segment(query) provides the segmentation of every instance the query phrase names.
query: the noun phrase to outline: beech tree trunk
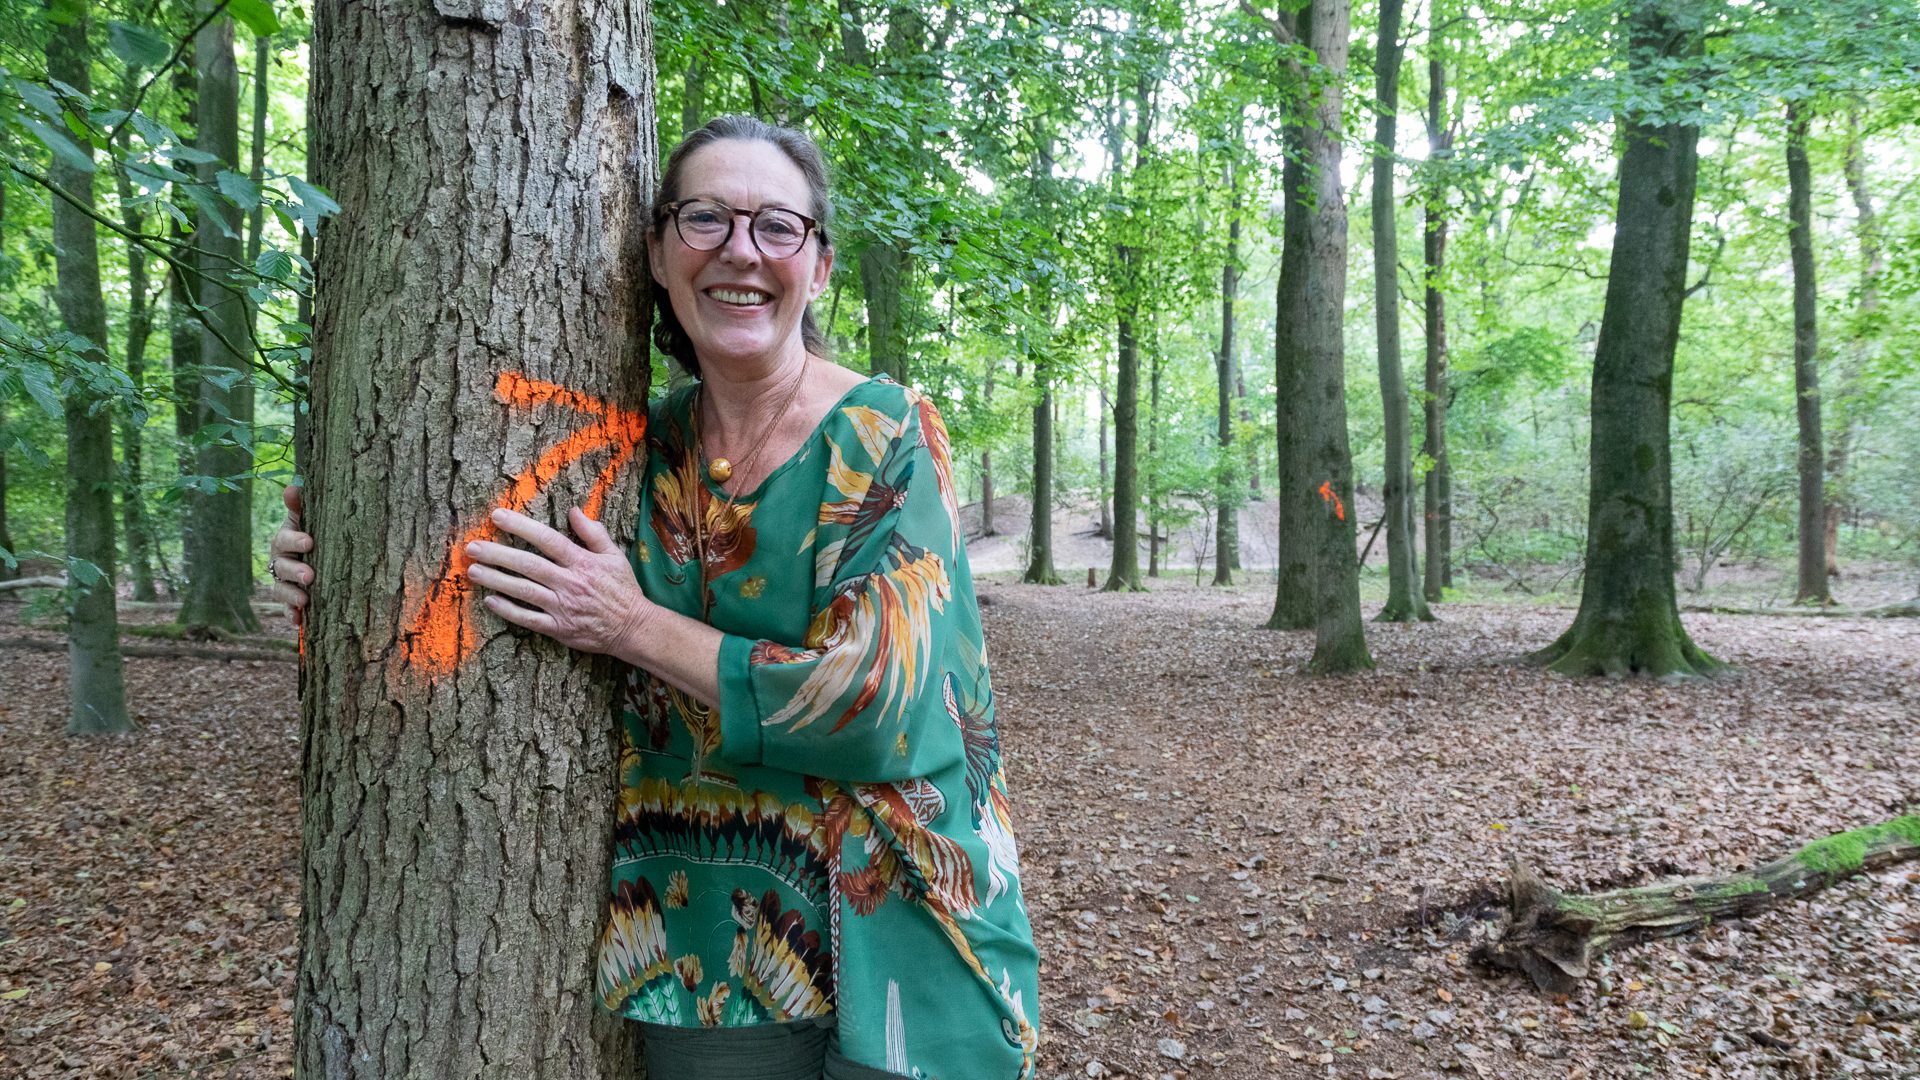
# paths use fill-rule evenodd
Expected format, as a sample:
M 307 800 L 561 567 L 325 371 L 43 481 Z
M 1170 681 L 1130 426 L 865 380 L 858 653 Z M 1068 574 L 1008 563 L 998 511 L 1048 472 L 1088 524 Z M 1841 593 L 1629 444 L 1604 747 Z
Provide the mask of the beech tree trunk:
M 1235 395 L 1235 307 L 1238 283 L 1238 257 L 1241 228 L 1239 192 L 1236 173 L 1231 158 L 1225 168 L 1225 181 L 1229 191 L 1228 245 L 1221 273 L 1221 342 L 1216 360 L 1217 408 L 1217 439 L 1220 450 L 1216 490 L 1215 585 L 1231 585 L 1238 554 L 1238 508 L 1242 498 L 1242 482 L 1237 469 L 1231 468 Z M 1232 144 L 1237 152 L 1241 133 L 1237 122 Z
M 1617 223 L 1593 371 L 1589 522 L 1581 605 L 1570 629 L 1529 659 L 1564 674 L 1706 674 L 1724 666 L 1693 644 L 1681 622 L 1676 603 L 1672 502 L 1670 421 L 1672 374 L 1684 299 L 1698 160 L 1698 128 L 1681 122 L 1653 125 L 1637 115 L 1619 119 L 1625 146 L 1620 163 Z M 1671 68 L 1692 69 L 1703 50 L 1702 14 L 1675 0 L 1635 6 L 1627 17 L 1631 76 L 1638 80 L 1671 79 Z
M 1425 391 L 1423 451 L 1430 463 L 1423 482 L 1425 557 L 1422 595 L 1430 602 L 1440 602 L 1444 588 L 1451 585 L 1451 539 L 1452 527 L 1451 474 L 1447 440 L 1447 333 L 1445 295 L 1441 288 L 1448 234 L 1446 185 L 1439 170 L 1433 169 L 1424 200 Z M 1430 163 L 1443 161 L 1451 155 L 1452 136 L 1446 117 L 1445 69 L 1437 41 L 1430 40 L 1428 48 L 1437 50 L 1429 59 L 1429 88 L 1427 118 Z M 1429 32 L 1437 39 L 1441 15 L 1437 7 L 1432 15 L 1436 27 Z
M 632 537 L 648 375 L 645 211 L 656 163 L 651 26 L 646 0 L 533 0 L 511 9 L 495 0 L 322 0 L 313 18 L 313 171 L 343 208 L 325 229 L 316 294 L 309 526 L 318 541 L 303 674 L 302 901 L 294 1057 L 300 1077 L 609 1080 L 637 1075 L 632 1030 L 595 1003 L 596 940 L 605 918 L 615 795 L 617 666 L 508 627 L 468 602 L 461 542 L 490 534 L 488 509 L 513 505 L 562 527 L 567 506 L 586 505 L 624 542 Z
M 7 461 L 4 445 L 0 443 L 0 549 L 14 555 L 14 544 L 8 528 L 7 508 L 8 504 L 7 471 Z M 0 171 L 0 252 L 4 252 L 4 237 L 6 217 L 6 202 L 7 180 L 11 174 L 11 170 Z M 0 582 L 12 580 L 18 575 L 17 568 L 4 558 L 0 558 Z M 6 431 L 5 402 L 0 400 L 0 434 Z M 0 276 L 0 286 L 7 284 L 7 278 Z
M 1433 617 L 1421 590 L 1415 553 L 1409 400 L 1402 366 L 1399 315 L 1397 226 L 1394 171 L 1399 81 L 1403 50 L 1399 40 L 1403 0 L 1381 0 L 1376 49 L 1376 123 L 1370 210 L 1373 239 L 1377 358 L 1383 408 L 1385 448 L 1384 513 L 1389 573 L 1389 596 L 1376 621 L 1387 622 L 1431 621 Z
M 873 374 L 884 373 L 903 383 L 908 380 L 910 341 L 908 321 L 903 308 L 913 270 L 913 261 L 905 243 L 889 231 L 875 231 L 860 250 L 857 259 L 866 310 L 870 369 Z M 888 27 L 883 46 L 885 58 L 896 77 L 925 46 L 926 23 L 911 5 L 890 5 L 885 15 Z M 854 0 L 839 0 L 843 53 L 851 64 L 870 68 L 871 59 L 864 34 L 861 8 Z
M 1357 542 L 1345 400 L 1343 317 L 1346 283 L 1347 221 L 1340 174 L 1343 84 L 1349 48 L 1350 0 L 1313 0 L 1297 14 L 1293 38 L 1312 57 L 1312 72 L 1292 64 L 1289 88 L 1301 107 L 1298 119 L 1282 127 L 1288 151 L 1284 175 L 1283 251 L 1277 294 L 1276 363 L 1280 386 L 1282 565 L 1272 625 L 1289 625 L 1303 596 L 1307 600 L 1316 642 L 1307 670 L 1320 674 L 1371 669 L 1359 602 Z
M 1103 591 L 1137 591 L 1142 589 L 1138 545 L 1138 515 L 1140 495 L 1138 440 L 1140 296 L 1144 285 L 1139 250 L 1124 242 L 1116 249 L 1119 297 L 1117 321 L 1116 398 L 1114 403 L 1113 528 L 1112 562 Z M 1153 88 L 1146 73 L 1142 71 L 1136 87 L 1133 174 L 1138 172 L 1145 160 L 1153 122 Z M 1121 154 L 1112 155 L 1116 171 L 1120 168 Z M 1125 184 L 1130 189 L 1134 183 L 1130 174 Z
M 116 556 L 112 403 L 87 387 L 92 380 L 76 380 L 63 401 L 66 432 L 65 552 L 68 559 L 87 563 L 98 570 L 97 580 L 71 582 L 67 596 L 70 715 L 67 728 L 69 734 L 101 734 L 132 730 L 126 709 L 115 590 Z M 54 154 L 50 174 L 54 184 L 73 196 L 80 208 L 59 197 L 50 201 L 56 270 L 55 301 L 67 329 L 92 343 L 82 358 L 91 363 L 107 366 L 108 330 L 95 225 L 89 213 L 94 207 L 94 173 L 75 167 Z M 47 47 L 48 78 L 68 84 L 83 95 L 90 95 L 89 5 L 83 2 L 53 26 Z M 72 575 L 85 573 L 76 563 Z
M 1096 535 L 1111 541 L 1113 534 L 1111 470 L 1108 437 L 1109 417 L 1113 404 L 1107 393 L 1109 367 L 1107 355 L 1102 352 L 1096 398 L 1096 418 L 1098 453 L 1098 488 L 1099 518 Z
M 1509 886 L 1509 916 L 1498 938 L 1476 949 L 1476 958 L 1493 967 L 1524 972 L 1543 991 L 1571 994 L 1602 954 L 1612 948 L 1690 932 L 1714 922 L 1753 915 L 1783 900 L 1800 897 L 1857 874 L 1920 857 L 1920 816 L 1906 815 L 1880 824 L 1824 838 L 1752 871 L 1715 878 L 1696 878 L 1584 895 L 1568 895 L 1548 885 L 1531 869 L 1516 862 Z
M 126 534 L 127 560 L 132 579 L 132 600 L 153 602 L 157 597 L 153 568 L 153 536 L 144 496 L 144 426 L 129 409 L 119 411 L 120 440 L 122 445 L 121 492 L 122 523 Z M 148 261 L 143 247 L 130 241 L 127 245 L 128 305 L 125 370 L 136 392 L 144 392 L 146 352 L 152 329 L 154 298 L 149 295 Z M 127 171 L 115 170 L 121 223 L 130 232 L 145 233 L 147 222 L 145 216 L 131 208 L 135 195 Z M 122 147 L 128 146 L 130 136 L 123 132 Z M 122 93 L 122 101 L 131 101 L 131 93 Z
M 1848 136 L 1844 154 L 1844 173 L 1856 212 L 1855 230 L 1860 250 L 1861 270 L 1855 311 L 1859 332 L 1843 368 L 1839 390 L 1834 399 L 1836 430 L 1828 442 L 1826 478 L 1827 501 L 1823 512 L 1826 569 L 1830 578 L 1839 576 L 1837 528 L 1848 506 L 1847 477 L 1854 432 L 1856 380 L 1873 351 L 1878 332 L 1873 319 L 1879 308 L 1879 279 L 1885 268 L 1884 241 L 1867 176 L 1857 109 L 1848 113 Z
M 1148 577 L 1158 578 L 1161 570 L 1162 537 L 1161 522 L 1162 509 L 1159 477 L 1158 438 L 1162 383 L 1162 360 L 1157 333 L 1150 347 L 1149 406 L 1146 467 L 1146 502 L 1149 552 Z
M 1029 549 L 1029 561 L 1022 580 L 1034 584 L 1062 584 L 1054 563 L 1052 516 L 1054 494 L 1053 405 L 1050 364 L 1043 358 L 1036 362 L 1036 378 L 1040 386 L 1040 395 L 1033 408 L 1033 452 L 1034 456 Z
M 197 488 L 189 494 L 184 538 L 187 585 L 181 616 L 183 624 L 253 633 L 260 626 L 251 606 L 253 572 L 251 427 L 255 409 L 248 351 L 251 347 L 250 306 L 244 293 L 226 284 L 228 274 L 244 260 L 244 224 L 238 208 L 224 202 L 204 211 L 194 233 L 198 298 L 205 308 L 206 324 L 200 328 L 200 373 L 196 381 L 201 424 L 230 425 L 237 435 L 208 441 L 194 456 L 194 472 L 221 483 L 222 491 Z M 197 148 L 217 159 L 195 167 L 198 180 L 212 187 L 219 170 L 238 168 L 238 74 L 233 58 L 234 20 L 222 15 L 203 28 L 195 38 Z
M 1799 484 L 1796 603 L 1831 604 L 1826 564 L 1826 541 L 1821 402 L 1818 367 L 1817 296 L 1812 234 L 1810 169 L 1807 152 L 1809 117 L 1806 104 L 1795 102 L 1787 105 L 1787 157 L 1789 188 L 1789 244 L 1793 274 L 1794 355 L 1795 393 L 1798 436 L 1797 468 Z

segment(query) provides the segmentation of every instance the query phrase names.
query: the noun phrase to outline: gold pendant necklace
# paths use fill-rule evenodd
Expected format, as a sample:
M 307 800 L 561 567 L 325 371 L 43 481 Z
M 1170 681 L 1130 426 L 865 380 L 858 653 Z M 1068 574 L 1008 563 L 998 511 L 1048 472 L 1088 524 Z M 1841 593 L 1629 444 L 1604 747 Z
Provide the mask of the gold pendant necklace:
M 712 600 L 708 577 L 709 563 L 704 508 L 701 496 L 712 497 L 702 490 L 689 493 L 695 501 L 692 515 L 695 529 L 696 555 L 700 565 L 702 621 L 709 621 Z M 812 354 L 806 354 L 801 369 L 781 406 L 742 462 L 742 470 L 750 468 L 756 461 L 778 421 L 791 409 L 806 375 Z M 735 466 L 725 457 L 716 457 L 708 464 L 707 471 L 714 482 L 724 485 L 734 476 Z M 704 458 L 703 445 L 700 432 L 701 388 L 696 389 L 692 413 L 693 450 L 698 457 Z M 716 522 L 724 529 L 731 521 L 734 504 L 738 494 L 737 490 L 728 493 Z

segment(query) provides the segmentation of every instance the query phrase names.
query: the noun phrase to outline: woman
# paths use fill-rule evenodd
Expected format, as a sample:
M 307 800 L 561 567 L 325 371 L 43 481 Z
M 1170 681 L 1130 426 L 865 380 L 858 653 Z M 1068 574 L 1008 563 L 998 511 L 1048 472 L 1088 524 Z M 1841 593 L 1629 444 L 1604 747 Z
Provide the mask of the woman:
M 584 651 L 613 654 L 633 667 L 626 697 L 610 911 L 600 948 L 598 991 L 604 1007 L 643 1023 L 649 1075 L 660 1080 L 873 1080 L 880 1077 L 1025 1078 L 1035 1074 L 1037 962 L 1019 883 L 978 613 L 961 535 L 946 428 L 928 400 L 884 378 L 869 379 L 830 363 L 808 307 L 827 283 L 833 260 L 824 160 L 804 133 L 733 115 L 694 131 L 668 158 L 649 239 L 659 346 L 698 379 L 651 410 L 641 529 L 630 557 L 577 508 L 568 515 L 576 541 L 520 514 L 496 510 L 495 524 L 535 549 L 475 542 L 470 573 L 495 615 Z M 275 538 L 273 567 L 281 596 L 298 608 L 313 574 L 299 557 L 312 543 L 291 518 Z

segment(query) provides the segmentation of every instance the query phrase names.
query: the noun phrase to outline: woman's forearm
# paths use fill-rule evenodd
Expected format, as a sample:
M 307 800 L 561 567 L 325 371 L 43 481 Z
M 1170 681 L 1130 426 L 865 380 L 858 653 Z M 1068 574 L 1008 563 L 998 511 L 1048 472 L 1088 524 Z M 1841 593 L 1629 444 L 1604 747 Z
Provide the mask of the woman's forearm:
M 720 699 L 718 660 L 723 633 L 709 625 L 661 607 L 654 607 L 650 615 L 629 632 L 613 654 L 622 660 L 640 668 L 709 706 L 718 707 Z

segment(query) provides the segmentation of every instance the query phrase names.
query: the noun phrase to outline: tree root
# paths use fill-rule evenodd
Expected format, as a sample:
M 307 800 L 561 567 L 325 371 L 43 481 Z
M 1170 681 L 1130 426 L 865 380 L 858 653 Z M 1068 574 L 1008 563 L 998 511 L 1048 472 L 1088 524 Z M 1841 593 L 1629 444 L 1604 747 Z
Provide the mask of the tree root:
M 1474 949 L 1474 959 L 1494 968 L 1524 972 L 1541 990 L 1570 994 L 1607 949 L 1690 932 L 1716 921 L 1753 915 L 1783 900 L 1800 897 L 1852 876 L 1920 857 L 1920 813 L 1910 813 L 1883 823 L 1818 840 L 1785 857 L 1747 872 L 1716 878 L 1694 878 L 1583 895 L 1563 893 L 1549 885 L 1530 868 L 1515 859 L 1509 884 L 1509 911 L 1494 939 Z

